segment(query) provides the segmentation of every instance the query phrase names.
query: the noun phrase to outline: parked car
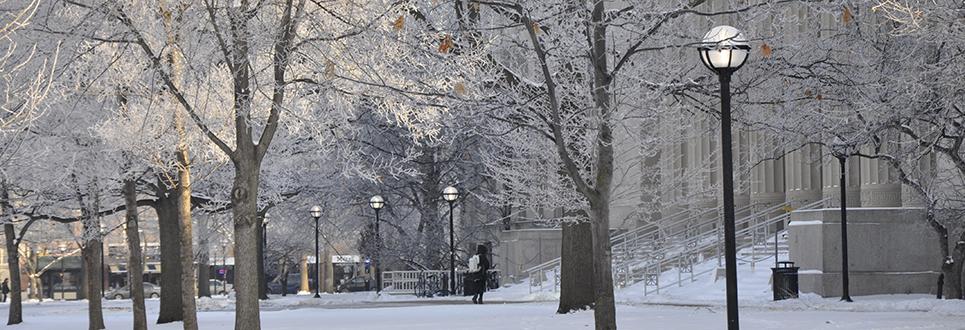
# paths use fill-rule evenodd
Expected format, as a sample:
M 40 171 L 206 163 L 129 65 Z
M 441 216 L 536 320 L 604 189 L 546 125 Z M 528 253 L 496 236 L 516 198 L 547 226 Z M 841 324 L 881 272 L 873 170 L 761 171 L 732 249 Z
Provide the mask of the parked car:
M 287 281 L 287 286 L 285 292 L 288 294 L 297 294 L 299 290 L 300 282 L 300 276 L 297 274 L 289 274 Z M 283 289 L 281 280 L 280 279 L 276 281 L 269 281 L 267 284 L 267 289 L 269 294 L 281 294 Z
M 129 286 L 126 285 L 122 287 L 116 288 L 106 292 L 104 296 L 114 299 L 131 299 Z M 160 297 L 161 291 L 161 287 L 152 283 L 147 282 L 143 282 L 144 294 L 145 298 L 156 298 Z
M 347 280 L 339 284 L 336 289 L 337 292 L 346 292 L 369 291 L 369 280 L 365 278 L 361 277 L 356 277 Z
M 233 285 L 220 280 L 213 279 L 209 279 L 209 289 L 211 294 L 224 295 L 233 290 Z

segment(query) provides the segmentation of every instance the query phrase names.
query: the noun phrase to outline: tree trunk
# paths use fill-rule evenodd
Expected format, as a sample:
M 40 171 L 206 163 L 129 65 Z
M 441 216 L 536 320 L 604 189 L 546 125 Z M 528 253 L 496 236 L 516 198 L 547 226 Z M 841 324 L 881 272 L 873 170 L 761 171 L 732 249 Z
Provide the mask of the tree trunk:
M 258 244 L 252 244 L 262 238 L 259 236 L 257 214 L 257 194 L 260 166 L 255 159 L 245 158 L 238 160 L 235 164 L 236 169 L 232 192 L 233 218 L 234 224 L 235 278 L 236 303 L 235 324 L 235 330 L 255 330 L 260 329 L 260 310 L 258 296 Z M 245 152 L 244 148 L 239 145 L 239 152 Z
M 8 321 L 7 325 L 19 324 L 23 322 L 22 317 L 21 275 L 19 257 L 19 253 L 15 239 L 15 229 L 13 224 L 9 223 L 4 224 L 5 245 L 7 250 L 7 260 L 10 277 L 10 304 L 9 308 Z
M 181 284 L 182 270 L 180 260 L 180 228 L 177 212 L 177 201 L 173 198 L 174 192 L 170 189 L 165 189 L 162 181 L 158 180 L 159 191 L 157 193 L 158 198 L 155 208 L 157 214 L 160 239 L 160 247 L 161 269 L 160 283 L 163 292 L 160 298 L 160 308 L 157 323 L 162 324 L 183 320 L 182 295 Z
M 21 274 L 18 245 L 16 241 L 16 235 L 15 228 L 12 222 L 11 210 L 7 207 L 10 203 L 6 179 L 0 182 L 0 215 L 8 215 L 8 219 L 3 223 L 3 227 L 5 239 L 5 245 L 7 253 L 7 262 L 10 275 L 10 302 L 7 325 L 19 324 L 23 322 L 22 313 Z
M 85 271 L 85 295 L 88 301 L 88 307 L 89 329 L 94 330 L 104 329 L 101 291 L 103 270 L 100 266 L 101 254 L 100 244 L 102 244 L 102 240 L 98 238 L 87 240 L 82 249 L 82 254 Z M 100 229 L 95 220 L 85 221 L 85 232 L 90 233 Z
M 175 120 L 177 129 L 179 133 L 179 145 L 177 149 L 178 167 L 178 183 L 176 187 L 177 203 L 177 210 L 180 239 L 180 260 L 182 276 L 180 280 L 183 315 L 183 329 L 188 330 L 198 330 L 195 297 L 195 290 L 197 283 L 195 276 L 193 244 L 193 232 L 191 208 L 191 189 L 190 166 L 186 142 L 186 134 L 184 130 L 183 118 Z M 178 115 L 182 111 L 176 111 Z M 182 117 L 176 115 L 176 119 Z
M 288 258 L 286 257 L 281 260 L 281 279 L 280 277 L 281 283 L 282 291 L 281 296 L 287 296 L 288 272 L 289 274 Z
M 560 295 L 560 300 L 557 313 L 563 314 L 586 309 L 592 307 L 594 302 L 594 288 L 593 273 L 585 270 L 593 269 L 592 236 L 591 226 L 588 221 L 574 224 L 570 223 L 562 225 Z
M 124 193 L 126 209 L 126 219 L 125 234 L 127 239 L 128 257 L 128 265 L 127 269 L 128 281 L 128 285 L 132 302 L 133 324 L 133 329 L 138 330 L 147 330 L 146 319 L 145 301 L 143 286 L 143 269 L 140 236 L 138 232 L 139 223 L 137 205 L 137 193 L 134 179 L 126 179 L 124 182 Z
M 199 257 L 197 269 L 197 283 L 198 297 L 210 297 L 211 295 L 209 282 L 210 280 L 210 258 L 207 252 L 209 247 L 206 241 L 199 242 L 199 250 L 201 250 Z

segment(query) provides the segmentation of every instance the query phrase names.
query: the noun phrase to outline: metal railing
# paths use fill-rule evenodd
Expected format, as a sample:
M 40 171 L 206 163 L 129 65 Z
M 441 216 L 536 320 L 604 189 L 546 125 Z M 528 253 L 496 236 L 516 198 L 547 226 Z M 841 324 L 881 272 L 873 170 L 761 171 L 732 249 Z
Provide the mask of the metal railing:
M 723 233 L 722 218 L 719 211 L 714 218 L 707 219 L 709 213 L 720 209 L 698 211 L 698 213 L 678 219 L 679 213 L 611 238 L 613 261 L 614 286 L 625 287 L 643 281 L 645 295 L 674 285 L 680 286 L 693 281 L 699 276 L 711 272 L 714 268 L 695 270 L 694 264 L 716 257 L 720 266 L 723 262 Z M 787 202 L 763 208 L 751 205 L 735 210 L 735 214 L 749 214 L 735 220 L 737 251 L 751 248 L 750 256 L 746 256 L 740 260 L 752 265 L 773 255 L 762 253 L 758 254 L 754 246 L 766 246 L 773 237 L 775 252 L 779 243 L 778 234 L 786 229 L 777 225 L 789 219 L 791 206 Z M 546 290 L 548 275 L 553 277 L 552 290 L 559 290 L 559 259 L 536 266 L 528 270 L 531 282 L 530 292 Z M 661 284 L 661 276 L 673 269 L 677 270 L 676 279 Z M 810 209 L 823 207 L 825 199 L 802 206 L 798 209 Z
M 449 270 L 414 270 L 412 271 L 388 271 L 382 272 L 382 280 L 383 286 L 382 291 L 391 294 L 413 294 L 419 297 L 426 297 L 443 296 L 448 295 L 452 292 L 458 295 L 462 294 L 463 290 L 463 284 L 465 273 L 460 271 L 456 272 L 455 289 L 450 291 Z M 488 277 L 487 284 L 490 289 L 494 289 L 499 287 L 499 270 L 491 268 L 488 272 Z

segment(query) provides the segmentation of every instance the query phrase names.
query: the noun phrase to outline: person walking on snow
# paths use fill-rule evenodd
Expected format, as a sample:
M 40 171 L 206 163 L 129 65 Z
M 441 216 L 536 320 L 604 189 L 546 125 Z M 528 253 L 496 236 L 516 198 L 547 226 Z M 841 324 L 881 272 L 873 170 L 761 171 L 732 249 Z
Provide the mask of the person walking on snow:
M 487 248 L 483 245 L 477 245 L 477 253 L 470 258 L 469 265 L 469 273 L 467 274 L 470 286 L 466 288 L 468 292 L 473 294 L 472 300 L 474 304 L 483 304 L 483 294 L 486 290 L 487 286 L 487 272 L 490 267 L 490 262 L 488 259 L 488 253 Z
M 2 293 L 2 298 L 0 298 L 0 302 L 4 302 L 4 304 L 7 300 L 7 297 L 10 291 L 10 289 L 8 283 L 8 279 L 5 278 L 0 285 L 0 293 Z

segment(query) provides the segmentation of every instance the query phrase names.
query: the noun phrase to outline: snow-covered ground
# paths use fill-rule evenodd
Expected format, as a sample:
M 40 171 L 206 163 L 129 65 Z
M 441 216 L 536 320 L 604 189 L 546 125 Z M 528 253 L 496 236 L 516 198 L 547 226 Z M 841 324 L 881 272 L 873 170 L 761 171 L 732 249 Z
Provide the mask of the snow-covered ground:
M 474 305 L 463 297 L 420 299 L 402 296 L 376 296 L 370 293 L 334 294 L 315 299 L 310 296 L 275 297 L 263 303 L 261 318 L 264 329 L 495 329 L 585 329 L 593 325 L 592 311 L 561 315 L 555 314 L 556 303 L 552 301 L 521 301 L 511 289 L 509 294 L 497 291 L 487 295 L 493 296 L 486 305 Z M 856 297 L 856 302 L 851 304 L 810 296 L 780 303 L 742 299 L 741 324 L 744 329 L 965 329 L 965 303 L 958 301 L 939 301 L 926 296 L 898 296 Z M 621 302 L 618 306 L 618 326 L 624 329 L 719 329 L 724 327 L 725 313 L 721 298 L 701 301 L 666 301 L 667 305 L 654 299 L 627 301 L 627 294 L 620 292 Z M 59 302 L 55 301 L 34 302 L 24 304 L 25 324 L 9 328 L 30 329 L 82 329 L 86 327 L 86 303 L 82 301 Z M 211 330 L 232 329 L 233 321 L 232 300 L 222 297 L 202 300 L 199 316 L 201 329 Z M 126 301 L 106 301 L 105 316 L 108 329 L 131 328 L 130 304 Z M 157 319 L 158 299 L 149 299 L 148 304 L 148 320 Z M 180 324 L 150 325 L 151 329 L 179 329 Z M 7 304 L 0 306 L 0 315 L 6 315 Z
M 486 293 L 486 305 L 473 305 L 467 297 L 416 298 L 410 295 L 376 295 L 370 292 L 339 294 L 323 294 L 319 300 L 310 295 L 274 296 L 263 302 L 261 318 L 263 329 L 453 329 L 587 329 L 593 326 L 593 311 L 555 315 L 558 293 L 548 290 L 532 294 L 526 281 Z M 844 303 L 835 298 L 826 298 L 805 294 L 801 298 L 777 302 L 771 301 L 769 262 L 765 261 L 752 268 L 748 265 L 740 266 L 739 281 L 742 329 L 965 329 L 965 301 L 938 300 L 929 295 L 891 295 L 854 297 L 855 303 Z M 725 329 L 724 280 L 714 278 L 714 272 L 709 272 L 682 286 L 665 287 L 657 294 L 644 295 L 642 283 L 617 291 L 617 323 L 623 329 Z M 14 329 L 84 329 L 87 323 L 86 301 L 31 301 L 24 304 L 24 324 L 10 327 Z M 207 330 L 233 329 L 234 297 L 202 298 L 198 303 L 200 328 Z M 104 303 L 107 329 L 131 328 L 130 302 L 109 300 Z M 147 307 L 149 321 L 157 319 L 158 299 L 148 299 Z M 151 329 L 179 329 L 181 324 L 155 325 L 149 322 Z M 676 271 L 667 271 L 661 278 L 664 284 L 676 279 Z M 697 271 L 715 266 L 716 262 L 709 260 L 696 266 Z M 0 303 L 0 315 L 6 315 L 8 305 Z

